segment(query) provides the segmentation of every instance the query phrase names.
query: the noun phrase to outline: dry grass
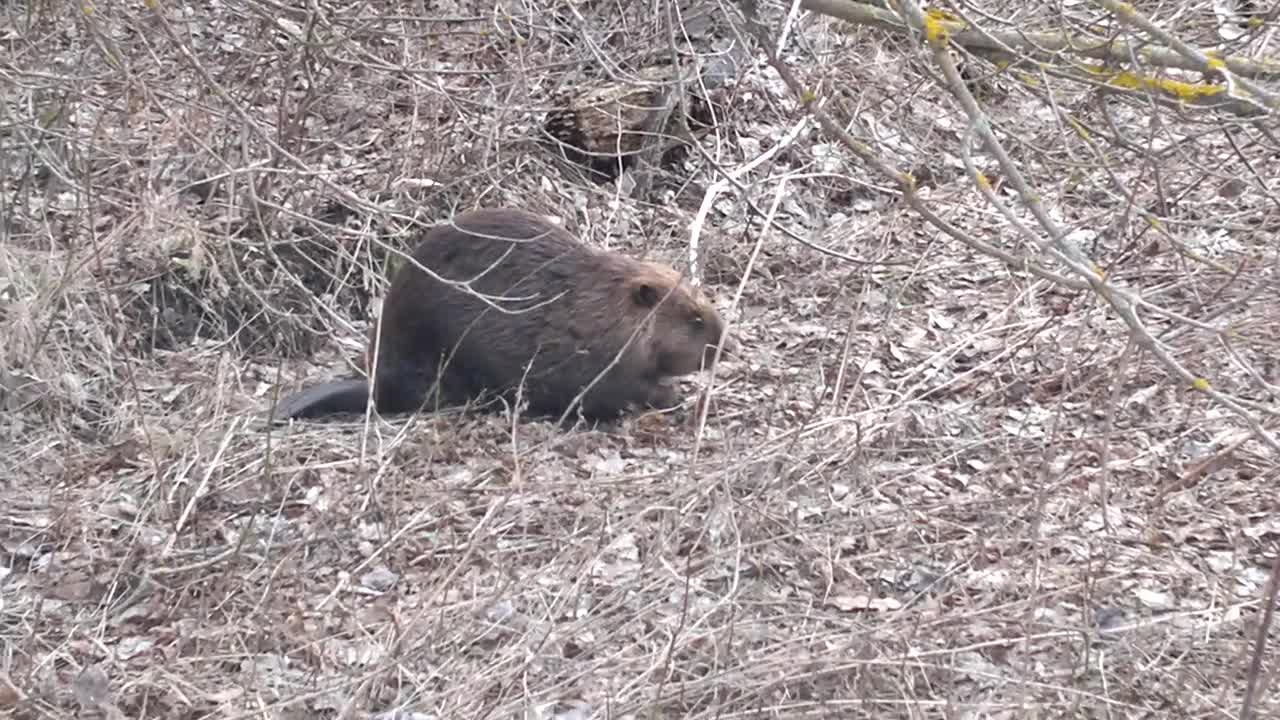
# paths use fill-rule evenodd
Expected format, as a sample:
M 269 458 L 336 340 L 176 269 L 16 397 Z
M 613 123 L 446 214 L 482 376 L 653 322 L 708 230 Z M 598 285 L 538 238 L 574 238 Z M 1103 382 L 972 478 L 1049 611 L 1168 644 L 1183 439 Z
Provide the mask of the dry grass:
M 1055 718 L 1238 717 L 1280 532 L 1277 459 L 1230 414 L 1173 382 L 1097 300 L 1014 272 L 935 233 L 830 138 L 810 129 L 716 203 L 702 234 L 705 283 L 728 304 L 760 243 L 732 319 L 747 356 L 718 370 L 705 431 L 684 417 L 632 417 L 615 428 L 569 431 L 499 415 L 456 414 L 270 429 L 261 421 L 276 388 L 343 372 L 385 287 L 386 246 L 407 247 L 414 226 L 475 205 L 515 204 L 560 215 L 589 241 L 683 264 L 690 226 L 709 183 L 776 144 L 801 117 L 776 74 L 757 58 L 742 68 L 715 136 L 642 199 L 572 177 L 537 142 L 538 121 L 604 49 L 619 61 L 668 43 L 650 8 L 553 1 L 504 21 L 483 3 L 277 4 L 268 2 L 92 5 L 47 0 L 4 7 L 0 280 L 0 488 L 0 708 L 19 718 L 60 717 L 84 710 L 132 718 L 357 717 L 404 711 L 416 718 Z M 1221 389 L 1273 409 L 1279 315 L 1275 131 L 1100 99 L 1087 88 L 1054 87 L 1057 102 L 1098 130 L 1111 165 L 1102 169 L 1028 88 L 997 79 L 983 98 L 1017 160 L 1107 273 L 1182 317 L 1232 324 L 1232 340 L 1152 315 L 1151 332 Z M 1011 231 L 969 186 L 953 147 L 965 121 L 906 41 L 812 17 L 795 27 L 788 59 L 833 101 L 827 108 L 923 179 L 936 211 L 978 238 L 1012 241 Z M 1260 665 L 1257 718 L 1278 716 L 1273 628 Z M 766 210 L 785 175 L 778 223 L 841 259 L 768 230 L 746 203 Z M 1131 212 L 1131 201 L 1161 216 L 1172 243 Z M 733 36 L 725 18 L 696 47 Z

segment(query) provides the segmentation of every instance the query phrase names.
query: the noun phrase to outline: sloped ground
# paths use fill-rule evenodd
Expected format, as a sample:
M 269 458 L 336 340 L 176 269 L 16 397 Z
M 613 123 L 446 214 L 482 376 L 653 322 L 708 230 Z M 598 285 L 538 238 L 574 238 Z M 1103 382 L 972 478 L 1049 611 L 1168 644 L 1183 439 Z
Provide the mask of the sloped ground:
M 500 19 L 486 6 L 400 4 L 380 8 L 189 3 L 154 14 L 140 4 L 50 4 L 6 10 L 4 205 L 0 321 L 4 414 L 0 703 L 17 718 L 62 717 L 86 709 L 131 717 L 354 717 L 405 711 L 419 718 L 624 717 L 1235 717 L 1241 705 L 1280 529 L 1275 456 L 1234 417 L 1168 378 L 1097 301 L 1011 271 L 938 235 L 816 128 L 787 139 L 802 115 L 773 72 L 754 59 L 740 70 L 716 135 L 644 199 L 572 177 L 535 140 L 541 114 L 581 80 L 594 46 L 618 60 L 667 43 L 666 29 L 635 10 L 566 2 Z M 589 241 L 684 264 L 693 220 L 719 166 L 735 168 L 782 143 L 791 143 L 715 203 L 700 238 L 703 279 L 723 301 L 746 356 L 716 371 L 705 427 L 693 414 L 631 417 L 615 428 L 567 431 L 495 414 L 268 427 L 262 421 L 277 386 L 343 373 L 385 288 L 386 244 L 407 248 L 413 227 L 474 205 L 516 204 L 560 215 Z M 1274 403 L 1277 304 L 1274 145 L 1248 128 L 1203 127 L 1059 84 L 1057 102 L 1108 142 L 1105 167 L 1023 88 L 1000 78 L 984 97 L 1014 156 L 1109 274 L 1178 316 L 1232 325 L 1230 340 L 1153 314 L 1146 319 L 1178 359 L 1227 391 L 1263 404 Z M 968 185 L 956 149 L 965 121 L 906 41 L 811 18 L 794 27 L 788 60 L 895 163 L 914 169 L 938 213 L 976 236 L 1013 245 L 1014 234 Z M 785 175 L 777 222 L 809 245 L 761 225 Z M 720 50 L 729 25 L 711 24 L 694 47 Z M 1133 213 L 1131 202 L 1161 215 L 1168 237 Z M 1274 692 L 1261 695 L 1258 718 L 1280 713 Z

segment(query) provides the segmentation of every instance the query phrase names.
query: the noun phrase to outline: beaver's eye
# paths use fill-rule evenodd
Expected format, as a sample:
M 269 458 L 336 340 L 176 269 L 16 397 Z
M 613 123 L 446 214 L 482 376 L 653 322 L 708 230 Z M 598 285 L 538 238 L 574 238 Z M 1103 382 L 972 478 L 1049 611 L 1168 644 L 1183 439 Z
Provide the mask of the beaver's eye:
M 693 327 L 697 328 L 701 328 L 705 325 L 705 321 L 703 317 L 699 314 L 691 315 L 690 321 Z

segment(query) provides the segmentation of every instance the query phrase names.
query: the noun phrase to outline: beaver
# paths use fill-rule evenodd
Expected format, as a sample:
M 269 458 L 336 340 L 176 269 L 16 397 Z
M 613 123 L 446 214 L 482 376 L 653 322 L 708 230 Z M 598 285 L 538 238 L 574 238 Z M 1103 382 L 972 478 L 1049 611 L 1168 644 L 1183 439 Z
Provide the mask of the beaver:
M 575 410 L 588 420 L 612 420 L 634 405 L 661 408 L 676 406 L 679 396 L 664 380 L 697 372 L 715 362 L 718 344 L 729 351 L 723 318 L 709 299 L 671 267 L 588 246 L 550 219 L 521 209 L 491 208 L 466 212 L 427 231 L 406 263 L 394 274 L 379 321 L 371 330 L 365 366 L 372 371 L 374 408 L 383 415 L 415 411 L 427 405 L 454 406 L 484 399 L 523 400 L 529 415 L 569 417 Z M 311 418 L 329 414 L 363 412 L 369 396 L 369 381 L 363 377 L 349 377 L 304 389 L 278 403 L 276 419 Z
M 584 170 L 589 178 L 598 183 L 609 182 L 625 171 L 634 167 L 641 153 L 654 146 L 661 165 L 671 167 L 679 164 L 688 154 L 687 143 L 696 140 L 713 128 L 716 114 L 723 115 L 725 108 L 695 89 L 703 85 L 694 75 L 686 77 L 682 86 L 675 82 L 682 69 L 664 63 L 640 68 L 637 72 L 591 81 L 575 87 L 574 94 L 562 98 L 558 107 L 548 113 L 543 123 L 546 144 L 553 153 Z M 676 97 L 683 97 L 684 103 L 675 103 Z M 706 79 L 716 84 L 711 72 Z

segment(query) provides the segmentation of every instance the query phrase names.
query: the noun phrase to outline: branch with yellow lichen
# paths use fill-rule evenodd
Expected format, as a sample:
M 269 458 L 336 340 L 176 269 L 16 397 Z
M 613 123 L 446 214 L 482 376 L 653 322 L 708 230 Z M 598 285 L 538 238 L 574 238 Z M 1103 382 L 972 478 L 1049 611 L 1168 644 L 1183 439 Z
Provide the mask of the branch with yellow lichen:
M 1238 71 L 1228 60 L 1213 52 L 1204 52 L 1187 44 L 1140 13 L 1131 4 L 1114 0 L 1093 0 L 1099 5 L 1114 13 L 1122 22 L 1165 44 L 1181 58 L 1192 65 L 1192 69 L 1206 73 L 1215 73 L 1223 77 L 1232 96 L 1236 96 L 1243 92 L 1248 100 L 1254 100 L 1271 111 L 1280 110 L 1280 95 L 1271 92 L 1251 80 L 1249 75 Z M 1260 79 L 1275 79 L 1280 76 L 1280 63 L 1268 62 L 1277 72 Z
M 1091 37 L 1059 32 L 996 31 L 974 26 L 954 14 L 932 9 L 924 15 L 933 32 L 945 35 L 948 42 L 992 60 L 999 68 L 1014 71 L 1025 64 L 1082 82 L 1095 83 L 1109 92 L 1124 94 L 1142 93 L 1166 104 L 1213 108 L 1248 118 L 1280 110 L 1277 96 L 1251 80 L 1280 80 L 1280 60 L 1225 57 L 1190 47 L 1136 12 L 1127 3 L 1096 0 L 1124 23 L 1164 43 L 1164 47 L 1112 37 Z M 800 0 L 802 9 L 862 26 L 874 27 L 903 35 L 911 33 L 911 24 L 893 11 L 850 0 Z M 1195 72 L 1227 79 L 1224 86 L 1205 81 L 1175 80 L 1147 72 L 1115 69 L 1121 65 Z M 1022 82 L 1035 82 L 1023 74 L 1013 75 Z

